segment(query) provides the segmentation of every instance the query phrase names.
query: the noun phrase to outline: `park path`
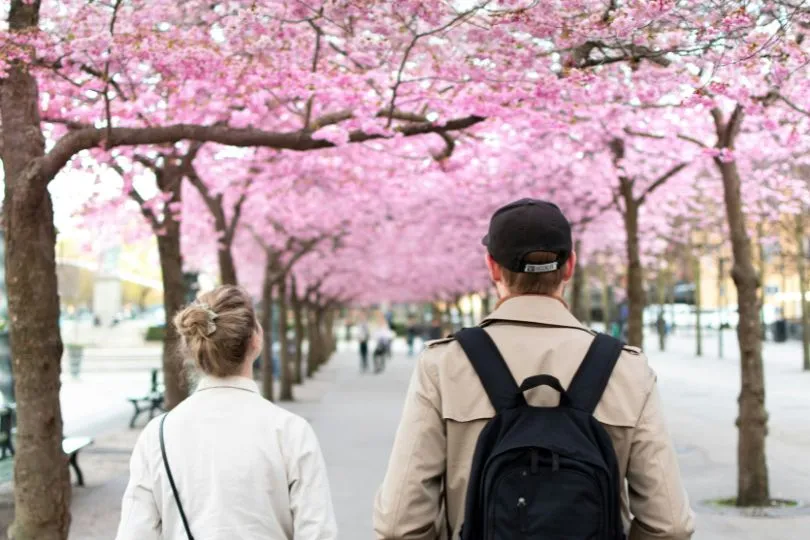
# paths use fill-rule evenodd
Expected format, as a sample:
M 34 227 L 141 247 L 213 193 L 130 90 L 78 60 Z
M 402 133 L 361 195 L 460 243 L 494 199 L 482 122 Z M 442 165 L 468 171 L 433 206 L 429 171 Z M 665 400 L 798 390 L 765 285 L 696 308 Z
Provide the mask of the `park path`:
M 776 519 L 749 518 L 719 514 L 700 503 L 707 499 L 732 495 L 736 484 L 736 431 L 734 424 L 740 371 L 733 350 L 733 337 L 729 333 L 726 359 L 719 359 L 709 340 L 706 357 L 698 359 L 692 354 L 693 344 L 688 336 L 677 336 L 670 341 L 668 352 L 650 351 L 651 362 L 658 374 L 668 422 L 679 453 L 683 475 L 698 516 L 697 540 L 781 540 L 804 537 L 810 528 L 810 515 Z M 374 495 L 383 477 L 408 382 L 416 360 L 403 354 L 403 344 L 398 342 L 388 369 L 381 375 L 360 375 L 355 346 L 343 342 L 333 359 L 302 387 L 296 387 L 297 401 L 285 406 L 309 420 L 316 430 L 326 458 L 341 538 L 356 540 L 372 538 L 371 517 Z M 766 345 L 766 365 L 770 419 L 769 458 L 773 495 L 810 500 L 810 470 L 807 458 L 810 453 L 810 429 L 806 421 L 810 414 L 810 375 L 800 372 L 800 353 L 798 344 Z M 121 493 L 126 485 L 128 454 L 138 432 L 123 431 L 102 439 L 84 457 L 89 487 L 74 491 L 74 524 L 70 538 L 89 540 L 112 538 L 117 524 Z M 647 344 L 652 347 L 658 344 L 650 337 Z

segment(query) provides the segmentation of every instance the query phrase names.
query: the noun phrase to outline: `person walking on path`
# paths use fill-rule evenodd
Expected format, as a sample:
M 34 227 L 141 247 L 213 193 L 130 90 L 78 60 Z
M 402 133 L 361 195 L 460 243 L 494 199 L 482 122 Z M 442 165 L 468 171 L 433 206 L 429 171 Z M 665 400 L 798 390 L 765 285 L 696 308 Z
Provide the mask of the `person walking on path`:
M 370 332 L 368 322 L 365 315 L 363 315 L 358 326 L 358 336 L 359 350 L 361 365 L 361 372 L 365 373 L 368 369 L 368 362 L 369 346 Z
M 203 374 L 195 392 L 170 412 L 152 420 L 139 436 L 130 462 L 130 479 L 124 495 L 116 540 L 256 540 L 269 538 L 292 540 L 333 540 L 338 536 L 324 460 L 313 429 L 303 419 L 265 400 L 251 377 L 251 362 L 261 351 L 263 337 L 248 294 L 241 287 L 223 286 L 204 294 L 178 314 L 173 321 L 193 361 Z
M 411 357 L 414 355 L 415 343 L 416 337 L 418 333 L 418 330 L 415 318 L 412 315 L 408 320 L 408 325 L 406 331 L 406 340 L 408 348 L 408 356 Z
M 386 361 L 391 357 L 391 348 L 395 334 L 391 328 L 387 318 L 381 312 L 377 318 L 377 323 L 374 334 L 374 338 L 375 346 L 373 354 L 374 372 L 376 374 L 381 373 L 385 368 Z
M 505 506 L 486 506 L 501 517 L 488 532 L 498 538 L 497 529 L 521 526 L 524 537 L 563 538 L 617 538 L 626 533 L 631 540 L 688 540 L 694 532 L 694 518 L 680 475 L 676 452 L 666 429 L 655 375 L 642 352 L 605 336 L 599 336 L 620 346 L 614 353 L 615 366 L 601 382 L 604 389 L 585 417 L 599 428 L 609 442 L 600 450 L 614 453 L 611 462 L 617 479 L 615 491 L 610 493 L 616 518 L 612 537 L 601 530 L 590 536 L 573 534 L 570 527 L 599 527 L 599 520 L 561 520 L 560 516 L 579 512 L 599 498 L 579 500 L 581 504 L 563 506 L 554 498 L 576 488 L 568 484 L 580 478 L 580 489 L 588 488 L 577 474 L 561 474 L 573 461 L 552 453 L 532 454 L 521 474 L 531 478 L 523 482 L 517 470 L 497 489 L 524 489 L 531 494 L 504 501 Z M 477 472 L 473 458 L 479 436 L 490 421 L 507 419 L 498 413 L 487 395 L 493 382 L 477 375 L 482 362 L 467 357 L 458 339 L 449 338 L 429 343 L 420 357 L 412 378 L 384 480 L 374 503 L 373 524 L 377 540 L 460 538 L 464 540 L 483 537 L 471 526 L 490 515 L 476 506 L 482 498 L 467 501 L 468 481 Z M 504 397 L 540 408 L 571 407 L 572 381 L 596 336 L 571 314 L 561 296 L 573 274 L 576 261 L 569 223 L 555 204 L 526 198 L 507 205 L 494 213 L 484 242 L 487 248 L 486 264 L 500 298 L 497 308 L 473 332 L 491 340 L 504 359 L 483 368 L 509 378 L 516 393 Z M 555 390 L 540 388 L 521 394 L 516 384 L 531 387 L 554 380 Z M 538 502 L 553 507 L 556 511 L 531 513 Z M 590 372 L 605 369 L 589 360 Z M 480 510 L 476 516 L 467 512 L 471 508 Z

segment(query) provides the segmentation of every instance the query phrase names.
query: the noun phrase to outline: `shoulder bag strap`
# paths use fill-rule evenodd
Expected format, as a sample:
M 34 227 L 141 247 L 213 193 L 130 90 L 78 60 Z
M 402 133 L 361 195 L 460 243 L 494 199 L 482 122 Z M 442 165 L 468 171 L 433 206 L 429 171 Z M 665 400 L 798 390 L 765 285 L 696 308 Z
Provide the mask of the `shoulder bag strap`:
M 526 404 L 525 399 L 514 379 L 506 363 L 494 342 L 486 331 L 478 326 L 461 330 L 454 335 L 474 368 L 494 408 L 499 413 L 504 410 Z
M 615 365 L 622 352 L 623 346 L 622 342 L 608 335 L 599 333 L 596 336 L 567 390 L 572 406 L 592 414 L 598 404 L 607 385 Z
M 160 422 L 159 437 L 161 452 L 165 469 L 181 519 L 189 540 L 195 540 L 190 530 L 189 524 L 182 505 L 180 499 L 169 464 L 167 457 L 164 439 L 164 422 L 169 413 L 165 413 Z

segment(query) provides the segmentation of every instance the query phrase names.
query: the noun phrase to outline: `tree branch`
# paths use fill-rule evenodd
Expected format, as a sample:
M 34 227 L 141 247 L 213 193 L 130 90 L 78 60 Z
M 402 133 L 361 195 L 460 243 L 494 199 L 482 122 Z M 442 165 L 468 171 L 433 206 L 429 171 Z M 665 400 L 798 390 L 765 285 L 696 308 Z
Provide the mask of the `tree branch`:
M 142 214 L 147 220 L 154 231 L 157 231 L 161 226 L 160 220 L 157 217 L 153 210 L 147 207 L 145 199 L 140 195 L 133 186 L 129 191 L 128 196 L 137 203 Z M 125 172 L 121 166 L 116 161 L 112 160 L 106 164 L 123 178 L 125 177 Z
M 175 143 L 182 140 L 210 142 L 239 147 L 265 147 L 303 151 L 335 147 L 335 143 L 320 139 L 314 139 L 309 132 L 270 132 L 252 128 L 235 128 L 219 125 L 205 126 L 190 124 L 177 124 L 167 126 L 130 128 L 116 127 L 109 130 L 90 128 L 72 131 L 61 138 L 47 155 L 39 159 L 38 163 L 49 180 L 77 153 L 103 144 L 107 149 L 122 146 Z M 484 117 L 473 115 L 455 119 L 440 125 L 429 122 L 412 124 L 396 127 L 395 131 L 407 137 L 431 133 L 442 133 L 464 129 L 485 121 Z M 390 138 L 390 136 L 359 131 L 352 131 L 348 142 L 355 143 Z
M 637 204 L 639 205 L 643 204 L 649 194 L 650 194 L 689 165 L 689 162 L 683 162 L 676 165 L 657 179 L 645 189 L 641 196 L 637 200 Z
M 387 127 L 391 126 L 394 119 L 393 112 L 395 108 L 398 91 L 402 83 L 402 78 L 405 66 L 412 51 L 419 39 L 433 35 L 442 32 L 469 17 L 480 9 L 480 5 L 460 14 L 444 25 L 434 29 L 424 32 L 415 34 L 413 38 L 404 51 L 402 60 L 397 71 L 396 80 L 392 88 L 391 99 L 388 108 L 390 112 L 388 118 Z
M 227 238 L 232 241 L 239 223 L 243 206 L 247 198 L 247 189 L 251 183 L 251 179 L 248 179 L 245 184 L 243 191 L 236 203 L 235 203 L 233 215 L 227 229 Z
M 626 127 L 623 131 L 628 135 L 659 140 L 664 140 L 668 137 L 664 135 L 637 131 Z M 708 145 L 698 139 L 688 135 L 679 134 L 675 137 L 684 141 L 690 142 L 702 148 L 708 148 Z

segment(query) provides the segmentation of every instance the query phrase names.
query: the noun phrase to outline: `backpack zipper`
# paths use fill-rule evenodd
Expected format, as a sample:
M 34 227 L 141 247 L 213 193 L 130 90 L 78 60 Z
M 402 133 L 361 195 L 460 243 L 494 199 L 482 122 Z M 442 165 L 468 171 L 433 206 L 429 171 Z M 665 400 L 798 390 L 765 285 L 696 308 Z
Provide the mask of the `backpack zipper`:
M 525 497 L 519 497 L 517 503 L 517 507 L 518 515 L 520 523 L 520 529 L 522 533 L 528 533 L 528 518 L 526 508 L 527 505 Z

